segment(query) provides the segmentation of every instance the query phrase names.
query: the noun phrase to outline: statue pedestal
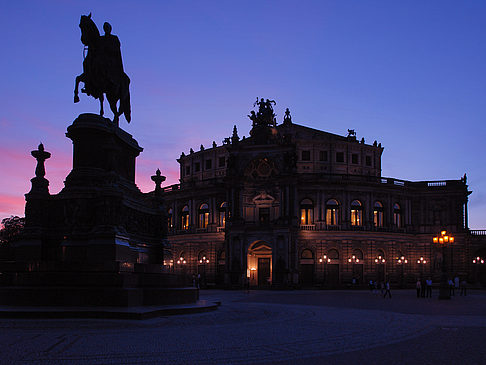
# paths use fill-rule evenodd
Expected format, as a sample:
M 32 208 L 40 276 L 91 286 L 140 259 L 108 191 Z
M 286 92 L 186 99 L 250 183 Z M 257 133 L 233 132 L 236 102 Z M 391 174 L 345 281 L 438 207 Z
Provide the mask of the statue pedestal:
M 33 188 L 26 196 L 26 231 L 25 238 L 13 244 L 14 262 L 0 262 L 0 285 L 0 304 L 19 305 L 85 305 L 118 306 L 188 303 L 197 301 L 197 289 L 177 290 L 170 289 L 183 285 L 181 278 L 163 271 L 163 251 L 166 238 L 166 210 L 159 195 L 154 192 L 143 194 L 135 184 L 135 161 L 142 149 L 132 137 L 109 120 L 93 114 L 82 114 L 68 127 L 66 136 L 73 141 L 73 168 L 65 180 L 65 187 L 58 195 L 50 195 L 47 189 L 48 182 L 37 177 L 32 180 Z M 39 175 L 44 174 L 42 164 Z

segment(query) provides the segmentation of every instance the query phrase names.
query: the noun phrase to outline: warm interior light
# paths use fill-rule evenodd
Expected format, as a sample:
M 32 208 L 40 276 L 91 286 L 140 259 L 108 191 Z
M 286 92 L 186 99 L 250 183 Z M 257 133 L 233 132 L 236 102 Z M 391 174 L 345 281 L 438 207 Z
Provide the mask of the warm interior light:
M 449 242 L 453 243 L 454 241 L 454 237 L 452 236 L 449 237 Z
M 444 240 L 441 236 L 439 239 L 439 243 L 442 244 L 444 243 Z
M 446 231 L 444 230 L 445 231 L 441 231 L 441 235 L 443 236 L 446 235 Z
M 433 237 L 433 242 L 436 243 L 438 242 L 438 237 Z

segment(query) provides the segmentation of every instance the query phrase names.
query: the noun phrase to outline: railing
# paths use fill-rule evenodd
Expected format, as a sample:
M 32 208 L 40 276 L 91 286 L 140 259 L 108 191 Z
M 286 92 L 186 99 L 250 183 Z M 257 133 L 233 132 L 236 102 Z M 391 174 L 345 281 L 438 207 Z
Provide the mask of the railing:
M 220 226 L 218 227 L 217 228 L 217 232 L 224 232 L 225 231 L 225 227 L 224 226 Z
M 301 230 L 312 231 L 316 230 L 316 225 L 312 224 L 302 225 L 301 223 L 300 228 Z
M 486 230 L 470 230 L 470 234 L 476 236 L 486 236 Z
M 447 184 L 447 182 L 445 181 L 430 181 L 432 182 L 427 182 L 427 186 L 430 187 L 437 187 L 446 186 Z

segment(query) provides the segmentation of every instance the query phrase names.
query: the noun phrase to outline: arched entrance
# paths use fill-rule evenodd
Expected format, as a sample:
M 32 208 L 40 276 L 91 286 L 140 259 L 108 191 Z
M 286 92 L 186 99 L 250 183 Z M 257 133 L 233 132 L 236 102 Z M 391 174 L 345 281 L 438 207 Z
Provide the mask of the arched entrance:
M 270 245 L 263 241 L 257 241 L 249 246 L 247 260 L 248 265 L 247 270 L 247 274 L 251 287 L 266 288 L 271 287 L 272 279 L 272 249 Z

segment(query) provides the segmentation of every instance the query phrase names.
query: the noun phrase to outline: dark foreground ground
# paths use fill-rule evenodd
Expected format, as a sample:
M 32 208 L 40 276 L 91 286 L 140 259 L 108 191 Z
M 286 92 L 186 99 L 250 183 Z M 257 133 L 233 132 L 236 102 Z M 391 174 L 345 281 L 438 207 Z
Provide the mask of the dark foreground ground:
M 449 301 L 439 301 L 436 296 L 431 299 L 416 299 L 414 290 L 394 291 L 392 300 L 364 291 L 231 291 L 201 291 L 201 299 L 223 302 L 218 310 L 206 313 L 165 317 L 141 321 L 72 319 L 38 320 L 0 319 L 0 363 L 37 364 L 264 364 L 486 364 L 486 292 L 469 292 L 467 297 L 456 296 Z

